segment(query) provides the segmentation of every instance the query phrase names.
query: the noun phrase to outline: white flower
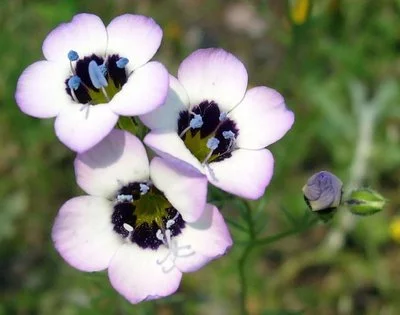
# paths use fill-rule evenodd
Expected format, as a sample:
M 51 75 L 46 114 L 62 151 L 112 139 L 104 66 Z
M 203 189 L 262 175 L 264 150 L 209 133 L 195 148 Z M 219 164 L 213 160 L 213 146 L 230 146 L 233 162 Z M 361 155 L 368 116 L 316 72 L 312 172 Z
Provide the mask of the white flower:
M 246 198 L 255 199 L 262 196 L 273 175 L 273 156 L 265 147 L 279 140 L 291 127 L 294 121 L 294 114 L 286 108 L 283 97 L 275 90 L 262 86 L 256 87 L 246 91 L 248 78 L 246 70 L 242 63 L 231 54 L 221 49 L 200 49 L 189 56 L 180 65 L 177 79 L 170 75 L 170 89 L 165 105 L 148 114 L 142 115 L 141 120 L 153 131 L 145 137 L 144 142 L 163 158 L 173 161 L 175 165 L 184 165 L 194 168 L 216 186 L 226 191 Z
M 133 116 L 147 113 L 161 105 L 165 100 L 168 88 L 168 73 L 164 66 L 157 62 L 148 62 L 159 48 L 162 37 L 162 30 L 152 19 L 144 16 L 127 14 L 117 17 L 106 27 L 98 16 L 90 14 L 78 14 L 68 23 L 61 24 L 46 37 L 42 48 L 45 60 L 36 62 L 24 70 L 17 84 L 16 95 L 17 104 L 24 113 L 39 118 L 48 118 L 55 117 L 55 131 L 60 141 L 73 150 L 79 152 L 87 150 L 102 140 L 114 127 L 120 115 Z
M 171 168 L 162 158 L 154 158 L 149 165 L 145 149 L 138 139 L 125 131 L 114 130 L 100 143 L 76 158 L 75 167 L 78 184 L 89 195 L 74 198 L 66 202 L 61 208 L 54 224 L 52 235 L 56 249 L 67 262 L 77 269 L 90 272 L 108 269 L 109 280 L 114 288 L 132 303 L 164 297 L 175 292 L 179 286 L 183 272 L 191 272 L 200 268 L 211 260 L 224 254 L 232 246 L 232 239 L 221 215 L 216 207 L 206 203 L 207 181 L 197 174 Z

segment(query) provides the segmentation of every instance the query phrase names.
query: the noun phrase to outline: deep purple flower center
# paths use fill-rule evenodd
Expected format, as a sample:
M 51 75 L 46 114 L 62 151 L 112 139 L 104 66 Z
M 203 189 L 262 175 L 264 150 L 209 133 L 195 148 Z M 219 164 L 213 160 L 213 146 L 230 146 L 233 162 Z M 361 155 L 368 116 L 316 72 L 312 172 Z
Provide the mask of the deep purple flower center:
M 197 159 L 203 163 L 209 163 L 221 161 L 227 158 L 231 157 L 231 153 L 235 148 L 235 141 L 239 133 L 238 129 L 235 122 L 220 111 L 218 104 L 213 101 L 203 101 L 198 105 L 193 107 L 190 111 L 186 110 L 180 112 L 178 122 L 178 133 L 186 146 Z
M 181 216 L 160 191 L 153 186 L 146 183 L 134 182 L 122 187 L 118 192 L 115 200 L 113 213 L 111 217 L 111 221 L 114 226 L 114 231 L 126 239 L 144 249 L 148 248 L 154 250 L 166 242 L 159 238 L 160 231 L 164 236 L 166 230 L 170 231 L 172 237 L 179 235 L 185 224 Z M 146 185 L 149 189 L 144 188 Z
M 126 63 L 124 62 L 127 58 L 122 58 L 116 54 L 108 56 L 106 60 L 105 59 L 94 54 L 75 61 L 71 61 L 71 75 L 65 80 L 66 88 L 66 92 L 69 94 L 73 101 L 83 104 L 89 104 L 94 105 L 109 102 L 115 94 L 119 92 L 127 81 L 128 77 L 127 70 L 125 69 Z M 94 61 L 97 66 L 101 69 L 101 73 L 108 85 L 103 88 L 96 88 L 93 82 L 93 74 L 91 78 L 89 67 L 91 61 Z M 76 78 L 79 78 L 79 83 L 75 89 L 75 86 L 71 86 L 71 78 L 76 82 Z

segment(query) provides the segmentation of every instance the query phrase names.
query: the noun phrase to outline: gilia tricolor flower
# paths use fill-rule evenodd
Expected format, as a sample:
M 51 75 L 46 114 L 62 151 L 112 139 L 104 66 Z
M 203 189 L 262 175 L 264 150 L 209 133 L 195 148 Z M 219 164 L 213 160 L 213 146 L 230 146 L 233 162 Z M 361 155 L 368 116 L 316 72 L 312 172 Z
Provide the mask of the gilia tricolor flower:
M 247 198 L 256 199 L 262 195 L 273 174 L 273 156 L 265 147 L 277 141 L 290 129 L 294 121 L 294 114 L 286 108 L 283 97 L 274 90 L 261 85 L 247 91 L 248 76 L 244 65 L 233 55 L 221 49 L 202 49 L 193 53 L 182 62 L 179 68 L 177 79 L 170 75 L 170 89 L 165 105 L 148 114 L 141 116 L 142 121 L 152 130 L 144 140 L 155 152 L 166 159 L 183 162 L 194 167 L 197 171 L 206 176 L 211 183 L 228 192 Z
M 162 30 L 152 19 L 144 16 L 127 14 L 117 17 L 106 27 L 98 16 L 90 14 L 78 14 L 68 23 L 62 24 L 56 28 L 46 37 L 42 48 L 45 60 L 36 62 L 25 69 L 17 84 L 16 97 L 17 104 L 24 113 L 39 118 L 47 118 L 56 117 L 55 130 L 58 137 L 64 144 L 73 150 L 80 152 L 87 150 L 103 139 L 114 127 L 120 115 L 131 116 L 139 115 L 152 111 L 164 102 L 168 88 L 168 73 L 164 66 L 157 62 L 147 62 L 154 56 L 160 45 L 162 37 Z
M 104 140 L 91 149 L 77 156 L 75 163 L 75 169 L 78 185 L 90 195 L 73 198 L 61 207 L 53 228 L 52 237 L 56 248 L 63 258 L 74 267 L 83 271 L 99 271 L 108 268 L 108 273 L 111 284 L 116 290 L 132 303 L 164 297 L 175 292 L 179 285 L 183 272 L 191 272 L 197 270 L 211 260 L 224 254 L 233 244 L 228 230 L 221 215 L 216 207 L 206 202 L 207 181 L 196 174 L 171 168 L 166 162 L 159 158 L 154 158 L 149 165 L 145 149 L 140 141 L 134 136 L 124 131 L 114 130 Z

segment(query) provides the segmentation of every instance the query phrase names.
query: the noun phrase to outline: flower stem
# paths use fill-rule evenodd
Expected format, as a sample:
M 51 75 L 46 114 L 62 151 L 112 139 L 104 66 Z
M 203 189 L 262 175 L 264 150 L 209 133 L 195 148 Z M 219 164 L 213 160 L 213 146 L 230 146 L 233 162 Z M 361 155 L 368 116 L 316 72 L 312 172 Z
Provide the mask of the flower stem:
M 253 220 L 251 207 L 245 201 L 244 203 L 245 207 L 244 218 L 246 221 L 248 228 L 249 241 L 245 247 L 240 258 L 239 257 L 238 266 L 239 277 L 240 289 L 240 309 L 242 315 L 247 315 L 248 313 L 246 306 L 248 290 L 248 286 L 245 271 L 246 263 L 253 248 L 256 239 L 256 235 Z
M 275 242 L 292 235 L 298 234 L 307 230 L 315 225 L 320 220 L 316 217 L 311 217 L 311 220 L 307 218 L 307 222 L 303 225 L 299 227 L 294 227 L 283 232 L 270 236 L 263 238 L 257 239 L 257 234 L 254 227 L 254 222 L 251 207 L 247 204 L 244 205 L 246 210 L 243 215 L 248 227 L 249 240 L 244 244 L 245 246 L 241 256 L 240 257 L 238 263 L 238 268 L 240 288 L 240 309 L 242 315 L 247 315 L 248 313 L 246 306 L 247 302 L 248 289 L 248 285 L 245 270 L 246 272 L 246 264 L 252 250 L 256 247 L 262 245 L 268 245 Z

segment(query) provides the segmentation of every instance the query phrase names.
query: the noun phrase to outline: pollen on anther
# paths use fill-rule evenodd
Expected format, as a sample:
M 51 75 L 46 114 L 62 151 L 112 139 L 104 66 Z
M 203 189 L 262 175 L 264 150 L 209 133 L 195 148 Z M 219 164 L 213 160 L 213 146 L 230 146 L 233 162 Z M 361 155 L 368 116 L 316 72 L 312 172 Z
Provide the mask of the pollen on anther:
M 220 113 L 219 117 L 219 121 L 224 121 L 227 117 L 227 113 L 225 112 L 221 112 L 223 113 Z
M 201 116 L 202 115 L 197 114 L 196 113 L 192 119 L 191 119 L 189 124 L 190 128 L 195 129 L 197 128 L 201 128 L 203 124 L 203 120 Z
M 130 225 L 126 223 L 123 223 L 123 225 L 124 229 L 128 231 L 129 232 L 135 231 L 134 230 L 134 228 Z
M 116 62 L 117 67 L 122 69 L 129 63 L 129 59 L 127 58 L 123 58 L 125 57 L 121 58 L 118 60 Z
M 71 61 L 75 61 L 79 59 L 79 56 L 77 52 L 73 50 L 71 50 L 67 53 L 69 54 L 67 55 L 69 60 Z
M 226 139 L 234 139 L 235 137 L 235 133 L 234 133 L 230 130 L 226 131 L 224 131 L 222 132 L 222 136 Z
M 132 202 L 133 200 L 133 196 L 131 195 L 127 195 L 121 194 L 116 197 L 118 198 L 116 198 L 118 203 L 128 202 Z
M 150 189 L 148 185 L 140 183 L 142 184 L 138 185 L 140 186 L 140 190 L 141 194 L 142 195 L 146 194 L 149 190 Z
M 73 76 L 69 79 L 67 84 L 70 89 L 77 90 L 79 88 L 81 81 L 81 79 L 76 75 Z
M 213 138 L 208 139 L 207 143 L 207 147 L 212 150 L 218 149 L 217 148 L 220 142 L 217 138 L 213 137 Z

